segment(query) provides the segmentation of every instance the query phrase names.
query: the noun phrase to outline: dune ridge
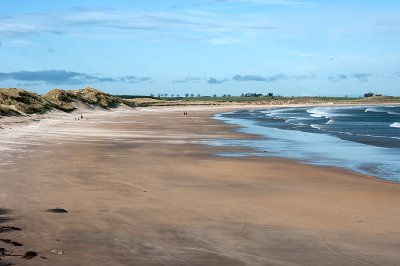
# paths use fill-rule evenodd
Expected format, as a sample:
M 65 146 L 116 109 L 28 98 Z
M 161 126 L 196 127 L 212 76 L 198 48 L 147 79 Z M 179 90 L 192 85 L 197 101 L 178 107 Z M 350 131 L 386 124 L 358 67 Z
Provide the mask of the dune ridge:
M 87 88 L 76 90 L 70 90 L 54 89 L 42 96 L 26 90 L 18 88 L 0 88 L 0 116 L 18 116 L 32 114 L 44 114 L 52 110 L 59 110 L 65 112 L 70 112 L 82 109 L 108 109 L 115 108 L 121 105 L 126 105 L 131 107 L 135 107 L 135 104 L 120 98 L 90 87 L 85 87 Z

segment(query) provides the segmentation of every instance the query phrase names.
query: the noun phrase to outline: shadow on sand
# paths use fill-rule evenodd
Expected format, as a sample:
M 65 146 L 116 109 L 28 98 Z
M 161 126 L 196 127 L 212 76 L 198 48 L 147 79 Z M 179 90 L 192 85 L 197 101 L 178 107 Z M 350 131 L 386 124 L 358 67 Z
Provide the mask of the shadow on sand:
M 2 208 L 0 208 L 0 224 L 13 220 L 12 218 L 8 216 L 11 212 L 12 211 Z M 7 226 L 0 226 L 0 233 L 11 231 L 15 230 L 14 229 L 13 227 Z M 7 254 L 7 250 L 5 248 L 1 247 L 0 248 L 0 257 L 2 257 L 6 255 Z M 11 264 L 4 261 L 0 258 L 0 266 L 7 266 L 11 265 Z
M 6 209 L 0 208 L 0 223 L 3 223 L 11 220 L 13 219 L 7 216 L 7 215 L 11 213 L 11 211 Z

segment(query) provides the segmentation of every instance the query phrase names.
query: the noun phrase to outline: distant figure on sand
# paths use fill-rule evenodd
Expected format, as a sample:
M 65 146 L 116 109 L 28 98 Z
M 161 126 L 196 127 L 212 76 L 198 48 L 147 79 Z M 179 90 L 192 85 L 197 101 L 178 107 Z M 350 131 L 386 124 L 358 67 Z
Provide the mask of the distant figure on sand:
M 83 115 L 81 115 L 81 119 L 83 119 Z

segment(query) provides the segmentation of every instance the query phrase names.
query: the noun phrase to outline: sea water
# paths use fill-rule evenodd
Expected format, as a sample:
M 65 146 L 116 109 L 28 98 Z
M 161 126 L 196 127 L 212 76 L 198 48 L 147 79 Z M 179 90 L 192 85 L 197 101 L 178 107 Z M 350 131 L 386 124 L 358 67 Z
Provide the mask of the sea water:
M 230 124 L 241 125 L 241 132 L 260 135 L 260 138 L 249 140 L 212 140 L 209 144 L 220 146 L 240 146 L 253 148 L 254 152 L 250 153 L 240 153 L 218 154 L 222 156 L 264 156 L 281 157 L 298 160 L 304 163 L 344 168 L 388 180 L 400 182 L 400 106 L 348 106 L 344 107 L 313 107 L 279 108 L 248 110 L 243 110 L 215 115 L 215 118 Z

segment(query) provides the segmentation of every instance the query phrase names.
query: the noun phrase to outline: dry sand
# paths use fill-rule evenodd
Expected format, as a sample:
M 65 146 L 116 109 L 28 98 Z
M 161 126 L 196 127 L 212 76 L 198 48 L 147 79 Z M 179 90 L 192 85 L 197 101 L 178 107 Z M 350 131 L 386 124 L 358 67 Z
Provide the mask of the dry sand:
M 211 114 L 226 109 L 206 107 L 186 108 L 142 109 L 134 111 L 100 112 L 85 114 L 83 120 L 74 120 L 74 115 L 53 117 L 21 127 L 14 127 L 0 130 L 0 226 L 18 226 L 22 231 L 0 230 L 0 239 L 11 239 L 25 245 L 19 248 L 0 241 L 0 246 L 15 254 L 22 254 L 29 249 L 38 252 L 39 256 L 30 260 L 19 257 L 1 257 L 0 263 L 11 262 L 17 265 L 273 265 L 400 265 L 400 185 L 338 169 L 304 165 L 288 160 L 268 158 L 228 158 L 213 156 L 218 152 L 232 151 L 238 148 L 211 147 L 201 144 L 203 140 L 211 138 L 247 138 L 252 137 L 233 132 L 234 127 L 209 118 Z M 69 213 L 52 213 L 45 210 L 54 208 L 65 208 Z M 51 253 L 58 249 L 65 254 Z M 183 110 L 190 112 L 188 116 L 183 116 Z

